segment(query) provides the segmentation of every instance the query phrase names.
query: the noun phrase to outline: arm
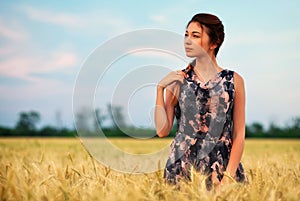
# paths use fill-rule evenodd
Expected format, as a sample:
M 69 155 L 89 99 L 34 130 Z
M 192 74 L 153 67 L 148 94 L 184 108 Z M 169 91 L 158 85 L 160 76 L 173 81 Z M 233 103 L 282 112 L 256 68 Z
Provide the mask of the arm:
M 166 101 L 164 101 L 164 89 L 160 86 L 158 86 L 157 89 L 157 95 L 155 113 L 155 120 L 156 130 L 159 137 L 165 137 L 168 135 L 172 128 L 174 119 L 174 106 L 176 105 L 176 101 L 174 100 L 177 100 L 173 93 L 168 89 L 165 90 L 166 92 Z
M 177 103 L 177 99 L 179 91 L 179 86 L 178 81 L 183 83 L 183 75 L 179 74 L 176 74 L 176 72 L 171 72 L 171 73 L 161 80 L 157 87 L 157 93 L 156 100 L 155 113 L 154 115 L 156 131 L 158 136 L 161 137 L 166 137 L 170 132 L 172 128 L 174 119 L 174 107 Z M 165 97 L 164 93 L 166 93 Z
M 242 157 L 243 149 L 244 151 L 245 133 L 245 93 L 244 82 L 242 77 L 236 73 L 234 73 L 235 87 L 235 96 L 234 101 L 233 120 L 234 124 L 233 131 L 233 143 L 230 156 L 229 162 L 227 167 L 226 170 L 227 173 L 234 177 L 238 166 Z

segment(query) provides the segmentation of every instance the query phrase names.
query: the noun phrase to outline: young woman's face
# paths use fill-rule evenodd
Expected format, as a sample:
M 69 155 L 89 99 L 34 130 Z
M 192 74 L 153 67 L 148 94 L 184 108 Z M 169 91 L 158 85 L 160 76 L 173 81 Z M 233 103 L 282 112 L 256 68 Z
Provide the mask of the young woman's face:
M 186 53 L 186 56 L 191 57 L 201 57 L 206 53 L 210 54 L 209 53 L 214 50 L 211 49 L 210 39 L 207 33 L 206 34 L 207 29 L 204 25 L 203 28 L 205 29 L 202 29 L 199 23 L 195 22 L 191 22 L 188 26 L 185 33 L 184 45 Z

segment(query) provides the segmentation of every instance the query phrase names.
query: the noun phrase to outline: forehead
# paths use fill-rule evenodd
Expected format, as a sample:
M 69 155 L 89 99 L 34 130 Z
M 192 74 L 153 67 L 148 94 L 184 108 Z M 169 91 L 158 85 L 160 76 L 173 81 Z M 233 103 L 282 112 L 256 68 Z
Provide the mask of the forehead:
M 197 22 L 191 22 L 186 29 L 186 31 L 191 32 L 196 31 L 201 33 L 202 32 L 202 28 L 200 24 Z

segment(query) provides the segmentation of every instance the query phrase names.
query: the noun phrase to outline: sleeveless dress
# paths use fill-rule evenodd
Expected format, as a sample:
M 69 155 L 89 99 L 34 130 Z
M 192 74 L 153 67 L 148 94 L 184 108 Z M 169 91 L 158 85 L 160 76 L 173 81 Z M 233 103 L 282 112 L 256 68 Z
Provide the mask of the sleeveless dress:
M 234 94 L 235 96 L 234 83 L 234 72 L 227 69 L 222 70 L 206 83 L 202 83 L 194 72 L 192 63 L 186 69 L 182 70 L 186 76 L 182 85 L 181 83 L 178 100 L 178 104 L 175 107 L 175 115 L 177 122 L 177 130 L 176 135 L 170 146 L 169 156 L 164 171 L 164 179 L 169 183 L 177 184 L 182 179 L 191 180 L 191 166 L 197 171 L 207 175 L 206 186 L 209 191 L 212 187 L 212 174 L 220 181 L 223 177 L 223 173 L 228 165 L 232 144 L 233 120 Z M 247 180 L 242 164 L 240 163 L 237 169 L 235 177 L 236 181 L 243 182 Z

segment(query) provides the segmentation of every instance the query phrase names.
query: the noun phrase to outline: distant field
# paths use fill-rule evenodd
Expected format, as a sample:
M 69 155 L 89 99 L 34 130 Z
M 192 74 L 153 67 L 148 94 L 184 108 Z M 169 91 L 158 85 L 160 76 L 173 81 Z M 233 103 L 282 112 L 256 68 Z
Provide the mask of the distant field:
M 244 154 L 242 161 L 250 181 L 249 185 L 231 184 L 224 186 L 220 192 L 207 192 L 204 186 L 204 178 L 193 171 L 193 183 L 182 183 L 179 191 L 172 186 L 166 185 L 162 179 L 162 170 L 153 173 L 143 174 L 124 174 L 103 166 L 92 159 L 82 145 L 79 139 L 55 138 L 0 138 L 0 200 L 40 200 L 44 201 L 75 200 L 103 200 L 107 201 L 126 200 L 173 200 L 256 200 L 300 200 L 300 140 L 263 140 L 247 139 Z M 169 145 L 171 139 L 134 140 L 130 139 L 112 138 L 111 143 L 122 150 L 131 153 L 140 154 L 151 153 L 152 149 L 156 150 Z

